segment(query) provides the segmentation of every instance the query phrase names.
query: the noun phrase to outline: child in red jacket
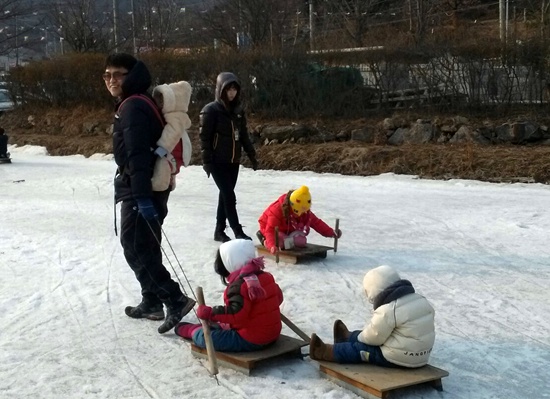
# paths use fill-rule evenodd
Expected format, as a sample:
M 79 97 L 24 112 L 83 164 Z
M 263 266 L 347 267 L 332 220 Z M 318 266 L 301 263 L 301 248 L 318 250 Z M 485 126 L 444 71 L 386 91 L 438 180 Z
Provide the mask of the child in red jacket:
M 283 300 L 282 291 L 270 273 L 263 271 L 264 267 L 263 257 L 256 257 L 254 244 L 250 240 L 236 239 L 221 244 L 217 254 L 214 266 L 215 270 L 222 278 L 227 287 L 224 292 L 224 305 L 211 307 L 204 305 L 200 305 L 197 310 L 197 316 L 201 319 L 211 322 L 212 328 L 211 332 L 214 350 L 225 352 L 243 352 L 260 350 L 273 343 L 279 338 L 282 328 L 281 317 L 279 307 Z M 206 347 L 204 333 L 201 324 L 194 324 L 182 322 L 175 327 L 175 333 L 184 338 L 193 340 L 194 344 L 202 348 Z
M 307 186 L 302 186 L 298 189 L 282 195 L 265 210 L 259 219 L 260 230 L 257 232 L 257 236 L 261 243 L 272 253 L 276 252 L 275 226 L 279 229 L 279 249 L 288 249 L 305 247 L 307 243 L 307 236 L 312 228 L 324 237 L 341 237 L 342 233 L 340 229 L 334 230 L 318 217 L 310 210 L 311 206 L 311 195 Z

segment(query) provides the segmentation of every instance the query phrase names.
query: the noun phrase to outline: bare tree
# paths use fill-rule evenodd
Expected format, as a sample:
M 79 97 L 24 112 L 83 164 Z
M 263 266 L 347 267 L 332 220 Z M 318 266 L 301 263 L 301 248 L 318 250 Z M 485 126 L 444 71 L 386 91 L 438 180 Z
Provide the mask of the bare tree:
M 327 0 L 327 12 L 336 14 L 337 18 L 336 20 L 340 22 L 339 26 L 356 47 L 360 47 L 364 46 L 365 40 L 365 36 L 367 32 L 369 24 L 369 19 L 372 14 L 384 7 L 384 2 L 380 0 Z
M 303 2 L 296 0 L 225 0 L 223 1 L 212 1 L 198 16 L 206 29 L 205 34 L 210 40 L 215 39 L 231 47 L 238 47 L 237 36 L 247 45 L 254 47 L 265 45 L 274 45 L 281 42 L 292 30 L 294 23 L 293 19 Z
M 57 32 L 63 45 L 69 46 L 72 51 L 81 53 L 88 52 L 105 52 L 115 47 L 112 39 L 112 18 L 110 13 L 103 12 L 99 10 L 94 0 L 61 0 L 52 5 L 48 14 L 53 25 L 57 28 Z
M 439 2 L 436 0 L 408 0 L 408 4 L 410 20 L 410 30 L 413 35 L 415 43 L 420 46 L 424 40 L 428 25 L 431 18 L 435 11 L 436 6 Z
M 185 34 L 185 8 L 181 7 L 180 2 L 172 0 L 142 0 L 135 6 L 134 33 L 139 47 L 155 48 L 157 50 L 163 51 L 180 43 Z
M 436 6 L 436 10 L 443 13 L 448 17 L 450 17 L 452 22 L 453 26 L 458 26 L 459 22 L 459 11 L 466 9 L 470 9 L 479 4 L 479 0 L 445 0 Z
M 26 23 L 25 18 L 31 14 L 31 8 L 19 0 L 0 0 L 0 55 L 8 54 L 18 50 L 22 46 L 24 39 L 35 27 L 36 21 L 31 21 L 30 23 Z

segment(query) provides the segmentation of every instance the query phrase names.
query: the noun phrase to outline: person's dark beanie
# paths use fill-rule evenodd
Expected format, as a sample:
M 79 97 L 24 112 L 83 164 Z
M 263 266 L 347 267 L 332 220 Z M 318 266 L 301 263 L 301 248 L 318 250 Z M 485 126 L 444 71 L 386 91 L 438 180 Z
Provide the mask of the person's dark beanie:
M 138 60 L 133 56 L 129 54 L 125 53 L 115 53 L 109 55 L 106 59 L 105 64 L 105 68 L 110 67 L 118 67 L 127 69 L 129 71 L 134 67 Z

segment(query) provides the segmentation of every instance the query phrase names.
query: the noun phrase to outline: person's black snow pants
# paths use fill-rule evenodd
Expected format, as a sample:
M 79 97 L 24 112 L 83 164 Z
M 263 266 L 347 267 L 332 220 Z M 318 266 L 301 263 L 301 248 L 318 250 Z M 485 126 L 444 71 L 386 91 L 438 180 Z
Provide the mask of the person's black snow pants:
M 0 134 L 0 156 L 6 156 L 7 154 L 7 148 L 8 140 L 8 136 L 2 134 L 1 136 Z
M 236 196 L 234 191 L 238 178 L 240 163 L 213 163 L 212 176 L 219 190 L 219 194 L 217 212 L 217 226 L 225 226 L 226 218 L 231 228 L 240 228 L 239 220 L 236 208 Z
M 177 282 L 173 281 L 170 274 L 162 263 L 162 254 L 160 244 L 162 238 L 161 225 L 168 212 L 167 205 L 170 189 L 163 192 L 155 192 L 152 199 L 159 216 L 159 222 L 154 221 L 149 223 L 138 213 L 137 203 L 133 200 L 123 201 L 121 207 L 121 233 L 120 238 L 125 257 L 141 286 L 142 300 L 152 305 L 163 303 L 172 303 L 178 301 L 183 295 Z

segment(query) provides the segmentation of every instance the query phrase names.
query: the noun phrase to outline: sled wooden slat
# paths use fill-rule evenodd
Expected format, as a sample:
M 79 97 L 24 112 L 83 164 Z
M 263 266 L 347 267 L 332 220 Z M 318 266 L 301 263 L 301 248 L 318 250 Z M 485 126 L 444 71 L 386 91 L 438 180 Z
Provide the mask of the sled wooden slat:
M 290 356 L 301 357 L 301 348 L 309 344 L 302 340 L 290 337 L 282 334 L 275 343 L 267 348 L 259 351 L 234 353 L 232 352 L 223 352 L 217 351 L 215 352 L 218 364 L 236 370 L 250 376 L 251 370 L 260 365 L 273 359 L 285 356 Z M 193 356 L 201 358 L 207 359 L 207 354 L 206 349 L 200 348 L 192 344 L 191 348 Z
M 447 371 L 428 365 L 415 369 L 387 368 L 366 364 L 341 364 L 319 361 L 319 368 L 321 375 L 362 397 L 367 398 L 386 398 L 392 391 L 412 386 L 423 384 L 429 384 L 434 388 L 440 391 L 443 389 L 441 379 L 449 375 Z
M 280 250 L 278 254 L 279 260 L 286 263 L 295 264 L 304 259 L 309 258 L 315 257 L 320 258 L 327 258 L 327 251 L 335 249 L 332 247 L 321 245 L 312 244 L 308 243 L 304 248 L 288 250 Z M 255 245 L 259 256 L 264 256 L 270 258 L 275 259 L 276 255 L 271 254 L 269 250 L 262 245 Z

